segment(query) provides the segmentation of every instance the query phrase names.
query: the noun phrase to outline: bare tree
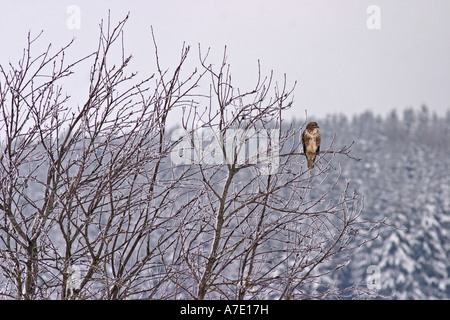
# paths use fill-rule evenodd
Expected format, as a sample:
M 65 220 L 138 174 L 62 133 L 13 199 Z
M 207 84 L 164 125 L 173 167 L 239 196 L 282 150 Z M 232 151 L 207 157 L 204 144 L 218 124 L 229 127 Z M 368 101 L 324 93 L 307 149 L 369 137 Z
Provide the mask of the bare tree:
M 288 88 L 286 77 L 281 84 L 274 82 L 272 74 L 264 78 L 259 72 L 254 88 L 244 92 L 233 86 L 225 49 L 223 62 L 215 69 L 199 46 L 199 66 L 190 73 L 182 73 L 191 47 L 182 47 L 179 64 L 172 70 L 161 67 L 155 38 L 156 73 L 139 81 L 134 73 L 126 74 L 131 56 L 126 56 L 123 44 L 123 29 L 128 17 L 112 28 L 109 20 L 101 23 L 98 46 L 95 52 L 73 63 L 66 63 L 64 54 L 72 42 L 53 54 L 50 47 L 34 59 L 31 49 L 37 38 L 28 37 L 27 47 L 18 65 L 1 66 L 0 93 L 1 112 L 0 233 L 1 265 L 0 288 L 2 296 L 17 299 L 99 299 L 153 298 L 164 299 L 188 298 L 197 299 L 217 298 L 236 299 L 260 298 L 275 299 L 320 298 L 339 294 L 337 288 L 317 289 L 322 276 L 341 267 L 354 250 L 370 240 L 369 232 L 376 224 L 361 219 L 362 200 L 348 191 L 348 183 L 330 174 L 338 155 L 351 157 L 349 146 L 333 152 L 331 143 L 318 159 L 318 168 L 312 172 L 306 168 L 300 149 L 300 128 L 287 127 L 282 119 L 283 112 L 292 106 L 292 88 Z M 91 60 L 89 93 L 85 104 L 70 108 L 71 97 L 64 94 L 62 80 L 72 74 L 73 68 Z M 182 114 L 181 127 L 168 133 L 166 123 L 175 110 Z M 336 186 L 343 184 L 342 193 L 335 195 Z M 113 51 L 122 58 L 115 62 Z

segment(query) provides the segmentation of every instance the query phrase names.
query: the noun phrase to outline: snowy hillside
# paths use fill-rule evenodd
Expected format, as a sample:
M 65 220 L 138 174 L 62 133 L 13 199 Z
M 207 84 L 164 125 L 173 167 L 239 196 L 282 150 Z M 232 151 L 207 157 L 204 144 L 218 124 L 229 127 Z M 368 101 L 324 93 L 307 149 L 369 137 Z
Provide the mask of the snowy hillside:
M 344 177 L 351 180 L 352 186 L 358 194 L 364 195 L 364 205 L 363 218 L 370 220 L 384 220 L 390 226 L 380 226 L 380 232 L 376 240 L 370 242 L 354 255 L 347 268 L 330 276 L 329 282 L 337 281 L 343 287 L 353 283 L 364 282 L 370 276 L 367 272 L 368 267 L 372 265 L 379 267 L 381 286 L 379 293 L 390 298 L 399 299 L 450 299 L 450 123 L 450 111 L 445 118 L 432 115 L 424 105 L 420 111 L 406 110 L 401 114 L 393 112 L 386 118 L 375 117 L 370 111 L 350 119 L 343 116 L 330 116 L 320 122 L 322 135 L 330 134 L 335 131 L 337 135 L 336 146 L 344 142 L 346 137 L 351 136 L 355 141 L 354 151 L 356 156 L 363 159 L 359 162 L 343 159 Z
M 175 72 L 163 72 L 158 62 L 155 74 L 141 81 L 126 70 L 131 56 L 126 57 L 118 40 L 126 19 L 113 28 L 102 28 L 97 52 L 72 64 L 64 62 L 64 53 L 70 44 L 53 54 L 49 50 L 33 59 L 27 49 L 18 65 L 0 67 L 0 297 L 8 299 L 317 299 L 353 298 L 436 299 L 450 298 L 449 264 L 450 200 L 450 111 L 444 118 L 431 114 L 425 106 L 418 112 L 410 109 L 381 118 L 366 112 L 351 119 L 338 115 L 306 120 L 319 122 L 322 139 L 314 170 L 307 168 L 300 137 L 307 121 L 283 121 L 286 110 L 296 108 L 293 99 L 294 85 L 273 80 L 273 74 L 260 76 L 250 91 L 242 91 L 233 83 L 225 49 L 222 64 L 211 63 L 200 54 L 198 67 L 189 72 L 185 67 L 190 48 L 184 48 Z M 76 99 L 63 91 L 64 80 L 83 59 L 92 59 L 88 98 L 76 108 L 70 106 Z M 120 51 L 121 60 L 109 59 L 110 47 Z M 176 116 L 180 127 L 170 129 L 168 121 Z

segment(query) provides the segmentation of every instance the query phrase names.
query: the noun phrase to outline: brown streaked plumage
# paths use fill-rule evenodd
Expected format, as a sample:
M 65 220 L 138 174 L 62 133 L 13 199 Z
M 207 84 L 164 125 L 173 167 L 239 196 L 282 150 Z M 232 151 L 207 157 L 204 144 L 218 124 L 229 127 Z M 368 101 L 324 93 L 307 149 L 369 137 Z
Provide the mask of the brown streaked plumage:
M 319 125 L 315 122 L 309 122 L 301 136 L 302 140 L 303 150 L 307 159 L 307 164 L 309 169 L 312 170 L 314 169 L 314 163 L 316 156 L 320 150 L 321 136 L 319 130 L 318 131 Z

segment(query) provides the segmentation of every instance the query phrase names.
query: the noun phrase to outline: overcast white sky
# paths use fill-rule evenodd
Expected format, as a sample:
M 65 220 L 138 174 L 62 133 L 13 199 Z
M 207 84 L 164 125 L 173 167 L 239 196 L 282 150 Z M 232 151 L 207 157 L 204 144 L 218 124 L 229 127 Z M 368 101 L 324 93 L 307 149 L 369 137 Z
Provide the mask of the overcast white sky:
M 135 56 L 132 67 L 148 75 L 154 72 L 154 65 L 149 59 L 153 54 L 150 26 L 154 28 L 164 64 L 170 66 L 176 62 L 184 41 L 196 50 L 198 42 L 205 48 L 212 47 L 213 57 L 221 57 L 223 48 L 227 46 L 234 80 L 245 89 L 252 88 L 256 79 L 257 63 L 259 58 L 264 72 L 274 70 L 276 78 L 281 81 L 285 72 L 290 83 L 297 81 L 294 106 L 290 114 L 302 119 L 306 108 L 309 115 L 320 117 L 330 113 L 344 112 L 349 115 L 370 109 L 377 114 L 384 114 L 392 109 L 417 108 L 424 104 L 440 115 L 450 109 L 450 1 L 446 0 L 272 0 L 208 0 L 160 1 L 80 0 L 62 1 L 0 0 L 0 63 L 18 62 L 29 30 L 36 34 L 43 30 L 42 44 L 50 42 L 57 48 L 76 37 L 71 53 L 74 58 L 93 51 L 96 46 L 100 20 L 106 18 L 109 8 L 114 24 L 130 12 L 130 19 L 125 28 L 125 42 L 127 51 Z M 75 4 L 80 10 L 79 29 L 69 29 L 66 22 L 71 16 L 66 9 Z M 367 10 L 370 5 L 376 5 L 379 10 L 379 21 L 377 14 Z M 380 29 L 368 29 L 367 20 L 375 24 Z M 70 92 L 78 88 L 66 88 Z

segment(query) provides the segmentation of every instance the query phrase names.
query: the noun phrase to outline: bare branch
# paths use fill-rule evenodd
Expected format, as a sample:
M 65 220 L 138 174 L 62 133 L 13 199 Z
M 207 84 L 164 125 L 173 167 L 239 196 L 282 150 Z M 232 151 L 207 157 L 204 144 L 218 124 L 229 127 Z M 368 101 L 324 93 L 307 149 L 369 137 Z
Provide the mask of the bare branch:
M 255 84 L 247 90 L 235 86 L 225 47 L 219 64 L 210 62 L 210 48 L 203 53 L 199 47 L 197 67 L 189 71 L 187 63 L 191 48 L 183 43 L 178 63 L 171 68 L 163 67 L 154 30 L 150 30 L 155 56 L 155 73 L 136 81 L 137 72 L 127 71 L 132 57 L 126 53 L 124 42 L 127 16 L 115 25 L 108 19 L 101 22 L 98 43 L 93 53 L 72 63 L 66 61 L 66 53 L 72 42 L 53 53 L 50 44 L 41 55 L 32 55 L 33 45 L 40 38 L 28 36 L 23 56 L 17 65 L 0 66 L 0 241 L 1 281 L 7 284 L 0 293 L 3 297 L 21 299 L 252 299 L 280 299 L 321 298 L 341 294 L 334 288 L 319 293 L 312 289 L 321 277 L 342 267 L 355 250 L 371 239 L 368 233 L 383 222 L 366 221 L 361 218 L 362 199 L 349 192 L 349 182 L 342 181 L 338 153 L 357 161 L 350 153 L 354 142 L 335 151 L 332 138 L 328 148 L 319 154 L 317 171 L 311 172 L 305 167 L 299 140 L 301 129 L 282 119 L 283 113 L 293 106 L 292 94 L 296 84 L 290 85 L 286 75 L 277 83 L 273 72 L 263 76 L 259 60 Z M 86 100 L 71 109 L 71 97 L 65 93 L 63 82 L 82 61 L 90 62 L 89 87 Z M 181 130 L 172 135 L 167 127 L 169 118 L 179 113 Z

